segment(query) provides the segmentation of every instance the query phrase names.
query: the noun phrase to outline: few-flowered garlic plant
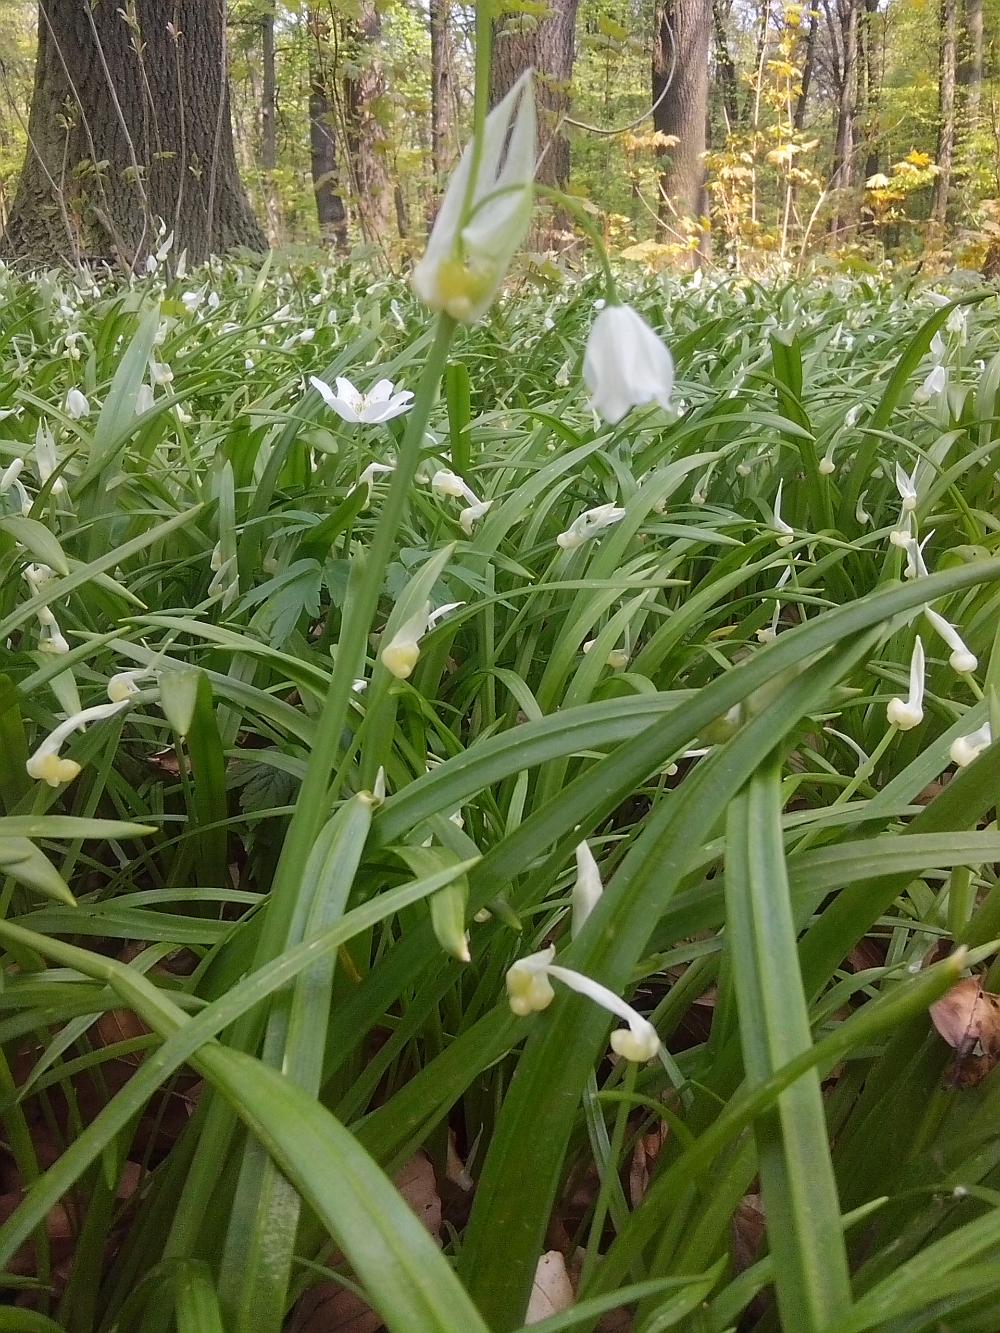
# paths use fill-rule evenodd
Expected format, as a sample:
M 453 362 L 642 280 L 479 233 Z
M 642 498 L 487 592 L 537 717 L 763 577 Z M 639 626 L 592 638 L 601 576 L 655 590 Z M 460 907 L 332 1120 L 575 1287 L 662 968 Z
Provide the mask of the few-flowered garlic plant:
M 952 744 L 950 748 L 950 758 L 959 767 L 965 767 L 972 763 L 993 742 L 992 731 L 990 723 L 986 722 L 974 732 L 958 738 Z
M 934 367 L 914 393 L 913 398 L 915 403 L 921 405 L 929 403 L 931 399 L 944 393 L 948 384 L 948 376 L 946 368 L 939 364 Z
M 777 534 L 777 545 L 782 546 L 790 545 L 794 540 L 794 529 L 782 519 L 781 508 L 783 489 L 783 478 L 779 481 L 774 504 L 774 520 L 773 527 Z
M 781 600 L 775 597 L 775 603 L 769 627 L 764 627 L 757 631 L 756 636 L 759 642 L 763 644 L 774 642 L 777 636 L 777 630 L 781 609 Z M 781 574 L 775 586 L 775 592 L 780 591 L 790 579 L 792 571 L 792 566 L 788 565 Z
M 968 648 L 954 626 L 929 607 L 925 607 L 924 613 L 934 629 L 952 651 L 949 658 L 949 664 L 956 673 L 963 675 L 971 674 L 977 669 L 978 659 Z
M 918 503 L 918 495 L 916 483 L 917 473 L 917 466 L 913 469 L 912 473 L 907 473 L 900 463 L 896 462 L 895 467 L 895 482 L 901 501 L 903 513 L 908 513 L 916 510 Z
M 425 603 L 422 608 L 402 624 L 380 653 L 382 663 L 396 679 L 406 679 L 411 675 L 419 658 L 420 640 L 427 631 L 431 607 L 430 603 Z
M 488 511 L 492 506 L 494 501 L 490 499 L 465 506 L 459 516 L 459 522 L 466 536 L 471 536 L 475 525 Z
M 480 142 L 468 144 L 450 180 L 421 260 L 414 268 L 411 281 L 416 294 L 429 306 L 463 323 L 473 324 L 485 314 L 502 282 L 513 257 L 528 230 L 532 210 L 537 130 L 532 73 L 527 70 L 486 119 Z
M 118 704 L 126 702 L 139 692 L 139 681 L 155 679 L 155 672 L 147 668 L 137 668 L 117 673 L 108 679 L 107 694 L 110 701 Z
M 896 697 L 891 698 L 887 706 L 887 721 L 900 730 L 911 730 L 923 721 L 923 706 L 925 667 L 925 659 L 921 638 L 917 635 L 911 655 L 909 675 L 909 688 L 907 700 Z
M 609 503 L 585 511 L 572 521 L 569 528 L 557 535 L 556 542 L 564 550 L 574 549 L 590 540 L 600 532 L 620 521 L 625 515 L 625 509 Z
M 373 491 L 375 478 L 381 474 L 388 474 L 394 472 L 394 466 L 390 464 L 383 464 L 376 462 L 371 462 L 362 472 L 356 485 L 352 490 L 352 494 L 360 487 L 364 487 L 368 493 L 365 502 L 365 508 L 370 504 Z
M 412 405 L 413 392 L 403 390 L 397 391 L 392 381 L 384 378 L 378 381 L 367 394 L 363 394 L 346 378 L 340 377 L 336 378 L 336 393 L 324 380 L 312 375 L 309 382 L 330 409 L 346 422 L 352 424 L 381 424 L 397 417 L 408 411 Z
M 929 572 L 923 557 L 923 550 L 934 533 L 932 529 L 920 543 L 916 537 L 909 537 L 904 544 L 907 560 L 903 576 L 908 579 L 928 576 Z
M 74 780 L 81 771 L 81 767 L 76 761 L 62 758 L 59 753 L 62 746 L 73 733 L 84 728 L 90 723 L 108 719 L 129 705 L 127 701 L 94 706 L 73 714 L 53 730 L 38 747 L 26 762 L 26 771 L 32 779 L 44 782 L 54 788 Z
M 833 442 L 832 440 L 818 465 L 818 471 L 820 475 L 827 476 L 832 475 L 836 470 L 836 466 L 833 455 Z
M 626 1022 L 627 1028 L 614 1030 L 610 1039 L 611 1048 L 624 1059 L 639 1063 L 654 1059 L 660 1048 L 659 1038 L 653 1025 L 612 991 L 582 974 L 554 963 L 555 949 L 550 947 L 515 962 L 505 975 L 510 1007 L 517 1016 L 524 1016 L 546 1009 L 555 997 L 551 979 L 557 980 Z
M 587 341 L 583 364 L 583 378 L 594 408 L 612 426 L 623 419 L 632 408 L 654 403 L 665 409 L 669 407 L 674 378 L 673 362 L 669 351 L 641 315 L 628 305 L 612 304 L 601 310 L 594 322 Z
M 59 460 L 54 438 L 40 422 L 36 430 L 35 445 L 35 464 L 40 484 L 44 487 L 59 465 Z M 65 481 L 61 475 L 52 483 L 51 494 L 56 495 L 64 494 L 66 490 Z

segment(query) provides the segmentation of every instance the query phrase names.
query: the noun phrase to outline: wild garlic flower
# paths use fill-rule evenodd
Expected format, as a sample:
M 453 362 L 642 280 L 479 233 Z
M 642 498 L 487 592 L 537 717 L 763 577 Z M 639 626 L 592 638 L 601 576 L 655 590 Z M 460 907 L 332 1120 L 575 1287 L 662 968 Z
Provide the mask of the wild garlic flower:
M 367 497 L 365 501 L 365 508 L 370 504 L 376 476 L 383 474 L 388 474 L 394 472 L 394 465 L 371 462 L 363 471 L 355 487 L 352 488 L 351 494 L 360 487 L 365 487 L 367 491 Z
M 135 415 L 141 416 L 152 410 L 155 404 L 155 399 L 153 386 L 143 381 L 138 387 L 135 406 Z
M 629 660 L 629 652 L 625 649 L 612 649 L 608 653 L 604 663 L 611 669 L 617 671 L 623 670 Z M 589 654 L 597 642 L 597 638 L 584 641 L 582 650 L 585 655 Z
M 465 499 L 469 505 L 475 505 L 480 503 L 479 498 L 475 493 L 459 475 L 449 469 L 438 469 L 431 478 L 431 489 L 438 495 Z
M 918 467 L 914 467 L 913 471 L 908 474 L 897 460 L 895 467 L 895 483 L 901 499 L 903 512 L 907 513 L 916 510 L 918 503 L 918 495 L 916 485 L 916 480 Z
M 139 692 L 138 681 L 143 680 L 155 679 L 155 672 L 147 668 L 138 668 L 117 673 L 108 680 L 107 693 L 109 700 L 113 703 L 120 704 L 126 702 Z
M 836 470 L 836 464 L 833 455 L 833 440 L 828 447 L 818 465 L 818 471 L 820 475 L 827 476 L 832 475 Z
M 645 1062 L 655 1057 L 660 1048 L 660 1041 L 653 1025 L 612 991 L 582 974 L 554 963 L 555 947 L 550 947 L 515 962 L 506 974 L 508 1001 L 513 1012 L 521 1017 L 546 1009 L 555 997 L 550 979 L 556 979 L 626 1022 L 628 1027 L 611 1033 L 610 1043 L 613 1050 L 623 1058 L 635 1062 Z
M 59 465 L 59 460 L 54 438 L 40 422 L 36 430 L 35 445 L 35 464 L 40 483 L 44 487 Z M 52 483 L 51 494 L 60 495 L 66 492 L 66 481 L 60 476 Z
M 957 738 L 950 747 L 950 758 L 959 767 L 965 767 L 972 763 L 981 753 L 993 743 L 992 729 L 990 723 L 986 722 L 977 730 L 967 735 Z
M 889 540 L 891 545 L 905 549 L 910 541 L 915 537 L 916 528 L 915 519 L 913 512 L 904 510 L 900 517 L 900 526 L 890 531 Z
M 413 393 L 409 391 L 397 391 L 392 381 L 383 378 L 377 382 L 367 394 L 363 394 L 346 378 L 338 377 L 336 381 L 336 393 L 324 380 L 312 375 L 308 383 L 319 393 L 326 405 L 343 420 L 351 424 L 381 424 L 397 417 L 411 409 Z
M 922 542 L 918 542 L 916 537 L 909 537 L 904 544 L 907 560 L 904 577 L 908 579 L 927 576 L 929 572 L 923 557 L 923 549 L 934 534 L 934 529 L 925 536 Z
M 11 492 L 16 497 L 21 515 L 26 517 L 31 511 L 31 501 L 25 488 L 18 478 L 24 466 L 24 459 L 19 457 L 14 459 L 0 475 L 0 496 L 4 496 Z
M 903 731 L 913 729 L 923 721 L 923 706 L 925 667 L 925 659 L 921 638 L 917 635 L 911 656 L 908 697 L 905 701 L 897 697 L 891 698 L 887 706 L 887 718 L 889 723 Z
M 924 614 L 938 634 L 952 651 L 949 660 L 950 667 L 959 674 L 971 674 L 977 669 L 978 659 L 968 648 L 955 628 L 950 623 L 928 606 L 924 608 Z
M 425 603 L 423 607 L 400 626 L 391 639 L 381 650 L 380 656 L 382 663 L 396 679 L 407 679 L 412 673 L 418 660 L 420 650 L 419 645 L 421 637 L 427 632 L 428 620 L 431 610 L 431 603 Z
M 600 311 L 592 326 L 586 345 L 583 364 L 583 378 L 595 410 L 612 426 L 623 419 L 632 408 L 654 403 L 665 409 L 669 407 L 674 380 L 673 362 L 669 350 L 639 313 L 627 305 L 610 305 Z
M 527 232 L 532 211 L 537 131 L 532 73 L 527 70 L 486 119 L 481 144 L 468 144 L 450 180 L 421 260 L 414 268 L 411 281 L 415 292 L 427 305 L 463 323 L 473 324 L 485 314 L 502 282 L 513 257 Z
M 627 510 L 609 503 L 586 510 L 575 519 L 566 530 L 557 535 L 556 542 L 564 550 L 574 549 L 590 540 L 606 528 L 615 524 L 623 519 Z
M 859 525 L 865 526 L 871 523 L 872 517 L 865 507 L 864 503 L 867 496 L 867 488 L 865 488 L 859 496 L 856 507 L 855 514 L 855 518 Z
M 437 624 L 441 620 L 445 618 L 453 611 L 465 605 L 465 601 L 459 601 L 445 604 L 429 612 L 426 619 L 426 632 L 430 632 Z
M 571 897 L 572 917 L 572 936 L 576 937 L 587 918 L 600 899 L 603 889 L 599 868 L 587 842 L 583 841 L 576 846 L 575 853 L 577 871 Z
M 781 601 L 775 597 L 775 603 L 769 627 L 764 627 L 757 631 L 756 636 L 760 643 L 764 644 L 773 642 L 777 636 L 777 630 L 781 609 Z M 775 586 L 775 591 L 780 591 L 790 579 L 792 571 L 792 566 L 788 565 L 781 574 Z
M 475 525 L 488 511 L 495 501 L 490 500 L 480 501 L 474 504 L 470 504 L 463 508 L 459 516 L 459 522 L 465 534 L 471 536 Z
M 788 523 L 783 520 L 781 513 L 781 508 L 783 489 L 783 478 L 779 481 L 774 504 L 774 520 L 773 527 L 777 534 L 777 545 L 782 546 L 790 545 L 794 540 L 795 535 L 794 530 Z
M 67 392 L 64 404 L 64 412 L 73 420 L 80 420 L 89 415 L 91 410 L 89 400 L 82 391 L 75 387 L 71 387 Z
M 62 746 L 71 735 L 91 723 L 109 718 L 129 705 L 127 701 L 94 706 L 73 714 L 53 730 L 38 747 L 26 762 L 26 771 L 32 779 L 44 782 L 54 788 L 71 781 L 80 773 L 81 767 L 76 761 L 61 758 L 59 752 Z
M 948 376 L 946 368 L 939 364 L 934 367 L 914 393 L 913 401 L 919 405 L 928 404 L 932 398 L 942 395 L 948 387 Z

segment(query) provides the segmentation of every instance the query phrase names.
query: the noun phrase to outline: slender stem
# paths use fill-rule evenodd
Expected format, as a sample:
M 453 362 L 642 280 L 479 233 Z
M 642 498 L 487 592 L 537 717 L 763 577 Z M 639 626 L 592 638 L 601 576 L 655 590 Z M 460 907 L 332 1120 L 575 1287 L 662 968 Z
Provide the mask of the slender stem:
M 337 794 L 331 787 L 331 778 L 349 708 L 353 681 L 361 674 L 366 646 L 400 522 L 419 462 L 426 429 L 446 361 L 455 323 L 450 317 L 441 315 L 403 436 L 390 487 L 353 595 L 348 598 L 336 652 L 333 674 L 320 717 L 302 785 L 282 850 L 273 885 L 270 908 L 258 947 L 257 965 L 271 958 L 282 945 L 310 850 Z
M 637 1065 L 629 1060 L 626 1067 L 623 1090 L 618 1107 L 607 1160 L 602 1173 L 601 1185 L 595 1207 L 587 1249 L 578 1285 L 583 1289 L 597 1262 L 600 1252 L 601 1240 L 611 1200 L 612 1181 L 617 1180 L 629 1113 L 632 1107 L 637 1075 Z

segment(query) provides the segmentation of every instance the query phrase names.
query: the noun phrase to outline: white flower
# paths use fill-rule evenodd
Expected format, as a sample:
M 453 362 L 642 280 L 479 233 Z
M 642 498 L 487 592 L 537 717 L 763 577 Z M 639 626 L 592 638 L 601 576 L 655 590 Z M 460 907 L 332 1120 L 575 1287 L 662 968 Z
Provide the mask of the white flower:
M 925 607 L 924 613 L 936 631 L 952 651 L 949 660 L 951 667 L 959 674 L 970 674 L 976 670 L 978 663 L 976 656 L 970 651 L 954 627 L 930 607 Z
M 462 510 L 459 516 L 460 525 L 467 536 L 471 536 L 475 523 L 486 514 L 495 501 L 491 499 L 468 505 Z
M 394 392 L 394 383 L 387 379 L 380 379 L 367 394 L 363 394 L 346 378 L 339 377 L 336 381 L 336 393 L 320 378 L 311 375 L 309 383 L 320 394 L 327 406 L 348 423 L 381 424 L 399 416 L 409 410 L 413 394 L 409 391 Z
M 420 610 L 403 623 L 386 646 L 382 648 L 380 656 L 382 662 L 396 679 L 406 679 L 411 675 L 419 657 L 419 640 L 427 631 L 428 618 L 431 610 L 430 603 L 426 603 Z
M 53 788 L 73 780 L 81 770 L 77 762 L 59 757 L 59 750 L 72 733 L 83 728 L 91 722 L 107 719 L 129 705 L 127 701 L 95 706 L 75 713 L 54 729 L 39 746 L 26 762 L 26 769 L 29 776 L 38 781 L 43 781 Z
M 144 382 L 139 385 L 136 397 L 136 403 L 135 407 L 136 415 L 142 415 L 152 410 L 154 406 L 154 395 L 153 386 Z
M 673 362 L 669 351 L 642 317 L 629 306 L 613 305 L 601 310 L 594 322 L 587 341 L 583 364 L 583 378 L 595 410 L 610 424 L 616 424 L 634 407 L 656 402 L 663 408 L 668 408 L 674 379 Z
M 77 387 L 71 387 L 67 393 L 64 405 L 65 413 L 73 420 L 79 420 L 89 415 L 90 411 L 90 403 L 86 396 Z
M 757 631 L 756 639 L 763 644 L 772 642 L 776 639 L 778 623 L 780 617 L 781 605 L 780 600 L 776 598 L 771 620 L 770 626 Z M 792 571 L 792 566 L 788 565 L 779 577 L 775 586 L 777 591 L 783 588 L 790 578 Z
M 120 703 L 127 702 L 131 697 L 139 692 L 138 681 L 155 678 L 155 672 L 145 668 L 139 668 L 121 672 L 114 675 L 108 680 L 107 693 L 109 700 L 113 703 Z
M 172 369 L 165 363 L 159 362 L 152 358 L 149 360 L 149 370 L 151 382 L 155 385 L 167 385 L 173 382 L 174 377 Z
M 785 546 L 791 544 L 794 539 L 794 529 L 783 520 L 781 514 L 781 504 L 783 489 L 783 479 L 780 479 L 774 505 L 774 529 L 778 533 L 777 542 L 778 546 Z
M 40 424 L 36 430 L 35 447 L 35 463 L 40 483 L 44 486 L 58 466 L 58 456 L 53 436 Z M 66 487 L 64 479 L 60 476 L 53 482 L 51 493 L 56 496 L 65 493 Z
M 437 624 L 441 620 L 448 616 L 451 612 L 465 605 L 465 601 L 459 601 L 445 604 L 429 613 L 426 619 L 426 632 L 430 632 Z
M 845 415 L 845 427 L 852 430 L 857 424 L 863 409 L 863 404 L 854 404 Z
M 993 740 L 990 723 L 986 722 L 974 732 L 956 739 L 950 747 L 950 757 L 955 764 L 960 767 L 965 767 L 972 763 L 982 751 L 991 745 Z
M 555 955 L 554 945 L 518 960 L 507 970 L 505 981 L 510 1008 L 519 1018 L 546 1009 L 554 998 L 554 991 L 547 977 L 547 970 Z
M 867 488 L 860 493 L 855 512 L 856 521 L 863 526 L 868 524 L 872 521 L 870 513 L 864 508 L 864 502 L 867 495 Z
M 591 539 L 604 529 L 620 521 L 625 516 L 626 510 L 609 503 L 586 510 L 575 519 L 566 530 L 557 535 L 556 542 L 563 549 L 574 549 Z
M 575 849 L 577 871 L 572 893 L 572 936 L 576 936 L 604 892 L 599 869 L 586 841 L 582 841 Z
M 464 499 L 470 504 L 479 504 L 479 499 L 459 475 L 447 469 L 440 469 L 434 473 L 431 479 L 431 488 L 438 495 Z
M 897 697 L 892 698 L 887 705 L 887 718 L 889 723 L 901 730 L 909 730 L 919 725 L 923 719 L 923 706 L 925 661 L 922 643 L 918 634 L 911 656 L 908 697 L 905 701 Z
M 628 1028 L 616 1030 L 611 1034 L 610 1043 L 613 1050 L 627 1060 L 641 1063 L 653 1059 L 661 1046 L 654 1026 L 612 991 L 580 973 L 554 964 L 549 964 L 546 970 L 549 976 L 561 981 L 571 989 L 586 996 L 594 1002 L 622 1019 L 628 1024 Z
M 0 476 L 0 497 L 12 491 L 17 497 L 22 516 L 26 516 L 30 513 L 31 502 L 24 485 L 20 482 L 19 477 L 24 465 L 24 459 L 19 457 L 12 461 Z
M 946 369 L 941 365 L 936 365 L 917 389 L 914 394 L 914 402 L 918 404 L 926 404 L 934 397 L 940 395 L 947 389 L 948 377 Z
M 819 462 L 818 469 L 819 474 L 825 476 L 831 475 L 836 471 L 836 466 L 832 454 L 832 443 L 830 448 Z
M 923 550 L 934 533 L 934 529 L 925 536 L 922 542 L 918 542 L 916 537 L 909 537 L 902 543 L 906 552 L 907 562 L 903 577 L 909 579 L 928 576 L 928 570 L 923 557 Z
M 907 474 L 898 461 L 895 465 L 895 483 L 901 499 L 903 512 L 908 513 L 913 511 L 917 508 L 918 500 L 916 485 L 917 466 L 912 473 Z
M 528 228 L 532 209 L 536 143 L 536 122 L 532 73 L 527 70 L 486 119 L 481 144 L 469 144 L 449 182 L 423 257 L 415 267 L 411 279 L 414 290 L 426 304 L 464 323 L 474 323 L 486 312 Z
M 947 319 L 945 327 L 948 332 L 958 335 L 959 344 L 964 346 L 967 340 L 967 321 L 968 313 L 966 309 L 960 306 L 956 306 L 952 310 Z

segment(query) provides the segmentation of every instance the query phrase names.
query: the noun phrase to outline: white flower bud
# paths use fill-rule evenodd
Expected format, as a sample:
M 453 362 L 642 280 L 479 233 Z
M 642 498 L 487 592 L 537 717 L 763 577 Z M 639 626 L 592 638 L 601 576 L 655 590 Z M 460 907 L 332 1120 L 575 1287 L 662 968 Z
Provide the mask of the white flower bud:
M 665 409 L 669 406 L 674 377 L 673 362 L 669 351 L 642 317 L 630 306 L 612 305 L 602 310 L 594 321 L 586 346 L 583 365 L 583 377 L 595 410 L 612 425 L 621 420 L 632 408 L 654 403 Z

